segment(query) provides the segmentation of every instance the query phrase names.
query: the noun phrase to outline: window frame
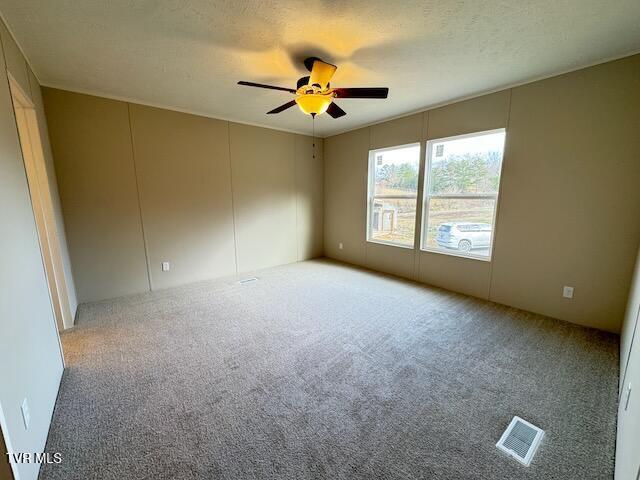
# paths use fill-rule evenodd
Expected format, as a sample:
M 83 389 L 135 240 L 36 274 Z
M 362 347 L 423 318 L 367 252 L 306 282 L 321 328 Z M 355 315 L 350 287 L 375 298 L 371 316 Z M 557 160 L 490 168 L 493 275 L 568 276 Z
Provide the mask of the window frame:
M 375 239 L 372 237 L 371 218 L 374 200 L 377 198 L 391 199 L 415 199 L 416 203 L 416 210 L 415 221 L 418 221 L 419 181 L 415 196 L 407 195 L 375 195 L 375 157 L 377 153 L 393 150 L 399 150 L 418 146 L 419 152 L 417 160 L 418 166 L 418 180 L 421 176 L 420 172 L 422 152 L 422 142 L 418 141 L 405 144 L 373 149 L 369 150 L 368 157 L 367 180 L 367 204 L 366 227 L 366 242 L 408 249 L 415 249 L 416 243 L 416 234 L 418 230 L 417 225 L 414 225 L 414 236 L 412 244 L 407 244 L 386 240 Z
M 497 218 L 500 193 L 502 184 L 507 131 L 506 127 L 497 129 L 487 130 L 452 136 L 433 139 L 426 142 L 423 178 L 423 193 L 419 249 L 421 251 L 487 262 L 491 262 L 493 256 L 495 235 L 497 228 Z M 502 157 L 500 168 L 500 177 L 496 194 L 440 194 L 430 195 L 431 179 L 430 173 L 432 160 L 433 144 L 442 142 L 486 135 L 496 134 L 497 133 L 504 133 L 505 135 L 503 146 Z M 437 248 L 425 246 L 429 215 L 429 202 L 433 199 L 459 199 L 472 200 L 476 199 L 483 200 L 489 199 L 494 200 L 492 227 L 489 246 L 489 253 L 487 256 L 470 253 L 464 254 Z

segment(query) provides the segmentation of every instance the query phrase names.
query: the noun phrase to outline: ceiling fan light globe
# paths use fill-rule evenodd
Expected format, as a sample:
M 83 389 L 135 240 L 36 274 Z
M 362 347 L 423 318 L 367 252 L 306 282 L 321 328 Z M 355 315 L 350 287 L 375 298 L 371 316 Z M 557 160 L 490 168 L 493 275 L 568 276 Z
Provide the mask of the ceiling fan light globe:
M 305 94 L 303 95 L 299 95 L 295 100 L 302 112 L 309 115 L 319 115 L 325 112 L 333 100 L 330 96 L 318 94 Z

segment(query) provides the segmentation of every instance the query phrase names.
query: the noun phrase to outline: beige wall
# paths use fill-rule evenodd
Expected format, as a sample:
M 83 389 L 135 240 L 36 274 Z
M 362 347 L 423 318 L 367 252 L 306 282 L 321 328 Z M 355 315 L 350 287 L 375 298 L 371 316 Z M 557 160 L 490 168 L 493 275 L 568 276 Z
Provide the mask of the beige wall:
M 617 333 L 620 329 L 640 235 L 640 188 L 640 55 L 516 88 L 513 92 L 503 177 L 504 181 L 500 205 L 491 290 L 492 300 Z M 575 298 L 570 302 L 558 295 L 564 285 L 575 286 Z
M 151 288 L 164 288 L 188 282 L 235 273 L 233 230 L 233 214 L 231 196 L 228 122 L 131 104 L 130 108 L 136 169 L 147 250 Z M 167 273 L 161 270 L 162 261 L 170 261 L 172 268 Z
M 365 263 L 365 234 L 367 182 L 367 159 L 369 143 L 369 129 L 360 129 L 355 131 L 325 139 L 324 146 L 325 156 L 324 217 L 324 247 L 326 256 L 361 265 Z M 339 249 L 340 242 L 343 248 Z
M 1 220 L 0 249 L 2 256 L 0 271 L 0 422 L 8 450 L 14 452 L 43 452 L 63 368 L 56 327 L 36 227 L 7 78 L 5 65 L 38 107 L 38 85 L 31 80 L 28 66 L 6 29 L 0 21 L 0 37 L 2 44 L 0 59 L 0 213 Z M 39 464 L 16 464 L 15 469 L 22 480 L 37 479 Z M 24 428 L 20 407 L 24 398 L 28 400 L 31 418 L 29 429 Z
M 324 180 L 323 145 L 322 139 L 313 139 L 307 136 L 296 135 L 295 142 L 295 167 L 297 240 L 298 241 L 297 254 L 297 260 L 300 261 L 324 255 L 323 230 L 323 194 Z
M 325 253 L 330 257 L 588 326 L 616 332 L 620 331 L 637 246 L 640 240 L 640 191 L 637 187 L 640 172 L 640 55 L 627 58 L 338 135 L 325 140 Z M 421 141 L 424 150 L 425 140 L 506 127 L 507 134 L 493 258 L 488 262 L 365 242 L 367 163 L 369 149 Z M 575 286 L 575 294 L 572 300 L 562 298 L 563 285 Z
M 147 291 L 149 286 L 131 141 L 128 107 L 127 103 L 80 95 L 68 95 L 62 92 L 45 88 L 43 92 L 68 242 L 79 302 Z
M 323 181 L 322 140 L 317 140 L 317 159 L 312 159 L 311 138 L 303 136 L 59 90 L 46 88 L 44 96 L 73 269 L 81 302 L 96 300 L 233 274 L 319 256 L 323 250 Z M 160 265 L 165 261 L 171 262 L 171 271 L 163 272 Z
M 230 148 L 232 159 L 232 174 L 233 198 L 236 226 L 237 262 L 239 272 L 281 264 L 295 262 L 297 258 L 295 177 L 295 135 L 241 124 L 230 124 Z M 268 162 L 265 158 L 264 152 L 270 152 Z

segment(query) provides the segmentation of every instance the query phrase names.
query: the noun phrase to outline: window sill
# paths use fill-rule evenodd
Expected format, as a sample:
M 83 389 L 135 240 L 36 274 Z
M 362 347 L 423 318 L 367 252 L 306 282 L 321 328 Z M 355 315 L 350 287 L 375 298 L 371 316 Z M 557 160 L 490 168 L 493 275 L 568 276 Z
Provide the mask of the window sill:
M 480 261 L 487 262 L 492 262 L 492 253 L 488 256 L 484 256 L 469 254 L 465 254 L 457 253 L 454 251 L 448 251 L 439 249 L 427 248 L 422 248 L 421 246 L 420 251 L 424 252 L 433 253 L 461 258 Z
M 414 246 L 412 245 L 408 245 L 394 242 L 377 240 L 369 239 L 367 239 L 366 242 L 376 244 L 389 246 L 402 248 L 407 249 L 414 250 Z

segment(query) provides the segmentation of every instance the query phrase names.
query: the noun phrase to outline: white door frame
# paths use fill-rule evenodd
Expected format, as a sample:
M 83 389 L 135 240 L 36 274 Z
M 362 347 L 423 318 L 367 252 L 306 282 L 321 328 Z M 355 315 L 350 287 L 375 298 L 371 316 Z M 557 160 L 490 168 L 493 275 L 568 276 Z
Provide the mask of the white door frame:
M 70 306 L 66 281 L 64 273 L 59 237 L 54 216 L 52 199 L 35 108 L 33 103 L 17 81 L 7 71 L 14 108 L 16 122 L 35 220 L 37 228 L 41 252 L 46 274 L 51 301 L 58 331 L 71 327 L 74 321 Z

